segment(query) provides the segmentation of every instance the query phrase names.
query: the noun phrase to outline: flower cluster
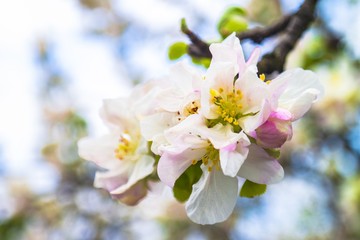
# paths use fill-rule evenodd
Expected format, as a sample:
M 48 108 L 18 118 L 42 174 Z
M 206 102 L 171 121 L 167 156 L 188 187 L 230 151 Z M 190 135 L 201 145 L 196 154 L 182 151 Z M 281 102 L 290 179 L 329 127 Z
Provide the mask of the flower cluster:
M 256 184 L 271 184 L 280 181 L 285 174 L 274 153 L 287 141 L 292 138 L 292 122 L 302 117 L 320 96 L 323 90 L 314 73 L 300 69 L 288 70 L 269 81 L 265 75 L 257 72 L 256 64 L 259 56 L 259 49 L 255 50 L 246 62 L 239 41 L 233 33 L 221 43 L 214 43 L 209 47 L 213 57 L 210 66 L 204 75 L 184 63 L 176 64 L 171 70 L 169 75 L 137 87 L 128 99 L 105 100 L 101 112 L 101 116 L 110 129 L 110 133 L 100 138 L 87 138 L 79 141 L 79 153 L 81 157 L 94 162 L 108 171 L 97 173 L 94 186 L 107 189 L 113 197 L 126 204 L 134 205 L 145 196 L 147 189 L 147 182 L 154 180 L 158 176 L 160 181 L 174 189 L 174 194 L 186 202 L 186 212 L 191 220 L 200 224 L 211 224 L 226 220 L 234 209 L 239 192 L 241 178 Z

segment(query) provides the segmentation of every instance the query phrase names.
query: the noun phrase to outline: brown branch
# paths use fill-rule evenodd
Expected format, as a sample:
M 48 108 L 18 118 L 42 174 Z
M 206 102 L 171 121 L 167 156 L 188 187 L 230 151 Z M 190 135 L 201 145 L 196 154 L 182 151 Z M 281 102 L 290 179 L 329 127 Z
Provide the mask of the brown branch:
M 283 34 L 281 37 L 279 42 L 272 52 L 264 56 L 258 65 L 259 72 L 269 74 L 275 72 L 282 72 L 283 70 L 286 58 L 289 53 L 295 46 L 297 42 L 309 26 L 314 19 L 315 9 L 318 0 L 305 0 L 297 12 L 291 15 L 284 16 L 283 18 L 274 24 L 267 27 L 257 28 L 237 34 L 237 37 L 242 40 L 246 39 L 250 39 L 255 42 L 259 43 L 265 39 L 274 35 L 281 33 Z M 182 32 L 188 36 L 191 41 L 191 43 L 188 48 L 188 54 L 193 57 L 200 58 L 211 58 L 211 53 L 209 50 L 209 45 L 200 38 L 188 28 L 184 20 L 182 20 L 181 28 Z
M 271 53 L 265 55 L 259 63 L 258 66 L 259 72 L 264 73 L 271 73 L 277 71 L 282 72 L 284 67 L 285 61 L 288 54 L 295 46 L 297 42 L 308 27 L 315 17 L 315 7 L 318 0 L 305 0 L 298 11 L 294 14 L 285 30 L 283 35 L 278 44 Z
M 210 58 L 212 57 L 211 53 L 209 49 L 209 44 L 208 44 L 202 40 L 194 33 L 189 29 L 184 18 L 181 21 L 181 31 L 188 36 L 192 43 L 188 47 L 188 54 L 193 57 L 200 58 Z
M 249 39 L 256 43 L 260 43 L 265 39 L 269 37 L 273 36 L 279 33 L 285 29 L 288 25 L 293 16 L 294 15 L 287 15 L 283 17 L 279 20 L 279 21 L 273 24 L 266 27 L 258 27 L 244 32 L 238 33 L 236 35 L 240 40 Z

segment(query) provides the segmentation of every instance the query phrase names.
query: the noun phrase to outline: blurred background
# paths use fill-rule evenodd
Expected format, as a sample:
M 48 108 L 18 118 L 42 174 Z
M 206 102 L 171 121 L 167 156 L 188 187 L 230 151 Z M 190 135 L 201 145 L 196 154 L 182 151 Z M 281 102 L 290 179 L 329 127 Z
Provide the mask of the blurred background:
M 152 193 L 136 207 L 127 207 L 112 200 L 106 191 L 92 187 L 96 166 L 77 157 L 76 141 L 86 135 L 95 136 L 107 132 L 97 113 L 103 99 L 128 95 L 130 89 L 138 83 L 164 75 L 173 61 L 168 60 L 168 46 L 177 41 L 189 42 L 180 31 L 180 19 L 185 17 L 190 28 L 207 41 L 220 41 L 220 36 L 216 27 L 224 11 L 232 6 L 241 6 L 247 10 L 246 20 L 250 27 L 267 25 L 283 15 L 297 10 L 302 1 L 270 0 L 181 0 L 0 0 L 0 193 L 0 240 L 27 239 L 33 240 L 54 239 L 242 239 L 250 240 L 297 239 L 360 239 L 360 25 L 360 0 L 320 0 L 317 9 L 318 18 L 288 57 L 287 68 L 300 67 L 315 70 L 324 86 L 326 94 L 303 119 L 295 123 L 293 140 L 283 147 L 281 161 L 287 175 L 281 183 L 269 186 L 266 195 L 253 199 L 239 198 L 236 209 L 228 221 L 211 226 L 195 225 L 187 219 L 183 205 L 176 203 L 171 192 Z M 266 40 L 260 46 L 263 53 L 270 52 L 277 42 L 275 38 Z M 249 41 L 244 41 L 245 54 L 249 54 L 256 45 Z M 192 62 L 191 58 L 183 55 L 182 60 Z

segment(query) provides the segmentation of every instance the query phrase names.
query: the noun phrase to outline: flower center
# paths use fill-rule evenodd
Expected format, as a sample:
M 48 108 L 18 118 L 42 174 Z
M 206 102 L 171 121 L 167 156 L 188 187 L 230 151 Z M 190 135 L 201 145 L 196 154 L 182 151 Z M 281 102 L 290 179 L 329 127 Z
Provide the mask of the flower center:
M 122 160 L 126 157 L 125 156 L 135 152 L 137 148 L 137 141 L 134 141 L 130 135 L 126 133 L 124 133 L 120 135 L 120 136 L 118 144 L 114 151 L 116 159 Z
M 183 111 L 184 113 L 182 114 L 186 117 L 193 114 L 197 113 L 198 109 L 200 108 L 200 104 L 199 100 L 195 100 L 197 101 L 192 101 L 192 102 L 186 105 Z
M 216 105 L 217 107 L 216 112 L 217 112 L 224 123 L 229 123 L 235 126 L 239 125 L 238 119 L 242 116 L 242 109 L 243 107 L 242 102 L 243 96 L 242 91 L 233 89 L 231 92 L 225 93 L 222 87 L 217 90 L 213 89 L 210 89 L 211 99 L 212 103 Z
M 193 165 L 195 165 L 199 160 L 203 162 L 203 163 L 207 168 L 210 173 L 215 167 L 216 170 L 220 170 L 220 163 L 219 154 L 219 150 L 215 149 L 212 144 L 208 144 L 210 145 L 206 148 L 206 153 L 198 160 L 194 159 L 192 162 Z

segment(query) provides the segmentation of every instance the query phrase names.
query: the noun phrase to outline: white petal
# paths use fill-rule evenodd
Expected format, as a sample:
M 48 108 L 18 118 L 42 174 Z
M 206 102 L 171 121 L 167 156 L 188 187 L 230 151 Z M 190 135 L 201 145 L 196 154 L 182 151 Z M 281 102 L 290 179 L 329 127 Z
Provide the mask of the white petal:
M 232 127 L 229 125 L 227 125 L 218 124 L 213 127 L 209 128 L 205 126 L 199 126 L 197 129 L 200 136 L 206 139 L 209 139 L 215 149 L 219 149 L 229 145 L 233 143 L 236 143 L 239 139 L 244 138 L 248 138 L 242 133 L 235 133 L 232 131 Z
M 168 142 L 174 145 L 178 146 L 182 146 L 196 148 L 207 147 L 207 140 L 201 138 L 201 131 L 205 126 L 204 120 L 202 116 L 198 114 L 194 114 L 189 116 L 184 120 L 175 126 L 167 130 L 166 130 L 164 134 Z
M 176 115 L 174 114 L 176 113 L 166 112 L 159 112 L 161 113 L 156 113 L 152 115 L 144 117 L 140 122 L 141 133 L 146 140 L 151 141 L 158 135 L 162 135 L 166 129 L 167 129 L 173 126 L 173 120 Z
M 115 189 L 126 184 L 128 181 L 130 172 L 133 170 L 134 166 L 133 164 L 126 164 L 120 168 L 110 171 L 100 172 L 96 172 L 94 182 L 94 186 L 98 188 L 102 188 L 105 189 L 110 192 Z
M 111 128 L 116 128 L 114 129 L 120 128 L 121 130 L 138 129 L 138 122 L 129 105 L 128 99 L 122 98 L 118 98 L 116 99 L 104 99 L 103 104 L 100 110 L 100 115 L 106 124 Z
M 256 66 L 261 52 L 259 47 L 256 47 L 251 54 L 249 58 L 246 63 L 246 66 L 249 67 L 253 69 L 256 74 L 257 72 L 257 68 Z M 240 73 L 239 73 L 240 75 L 242 74 Z
M 248 147 L 250 143 L 247 137 L 245 135 L 246 139 L 240 139 L 236 144 L 236 142 L 225 147 L 220 149 L 220 163 L 222 170 L 224 174 L 231 177 L 235 177 L 237 174 L 241 166 L 244 162 L 247 157 L 249 151 Z
M 87 137 L 82 139 L 78 141 L 78 150 L 79 156 L 87 160 L 91 161 L 95 163 L 99 166 L 106 169 L 111 169 L 116 168 L 121 165 L 121 161 L 115 157 L 114 151 L 117 146 L 118 140 L 119 135 L 113 134 L 109 134 L 101 137 L 95 138 L 91 138 Z
M 142 159 L 137 160 L 134 167 L 130 173 L 129 174 L 129 178 L 127 183 L 111 191 L 111 194 L 120 194 L 124 192 L 140 180 L 151 174 L 153 172 L 155 160 L 151 157 L 147 155 L 145 155 L 140 158 Z
M 282 179 L 284 175 L 284 171 L 278 161 L 271 157 L 260 147 L 254 144 L 249 147 L 249 153 L 247 158 L 241 167 L 238 173 L 238 177 L 239 176 L 259 184 L 269 184 L 278 182 Z
M 230 216 L 235 206 L 238 195 L 238 182 L 237 178 L 234 178 L 223 175 L 222 171 L 213 170 L 211 173 L 207 171 L 206 167 L 202 166 L 203 174 L 199 181 L 193 185 L 193 189 L 189 199 L 186 205 L 187 214 L 192 221 L 199 224 L 212 224 L 224 221 Z
M 245 68 L 245 61 L 242 49 L 240 43 L 239 39 L 235 36 L 235 33 L 234 33 L 230 35 L 221 43 L 214 43 L 210 45 L 210 50 L 212 54 L 212 59 L 210 67 L 214 64 L 221 62 L 228 62 L 234 65 L 235 66 L 234 71 L 235 74 L 239 72 L 239 67 L 241 68 Z
M 295 69 L 284 72 L 288 78 L 287 86 L 286 88 L 279 98 L 279 107 L 286 109 L 292 113 L 294 121 L 302 117 L 310 108 L 312 103 L 313 103 L 322 96 L 324 91 L 322 86 L 318 80 L 316 75 L 311 71 L 300 69 Z
M 159 161 L 158 166 L 158 175 L 161 181 L 168 185 L 168 186 L 173 187 L 175 182 L 186 169 L 191 165 L 193 160 L 197 160 L 201 158 L 206 152 L 206 148 L 196 149 L 188 149 L 180 150 L 182 149 L 176 150 L 176 148 L 173 150 L 164 151 Z
M 240 119 L 239 124 L 243 129 L 246 133 L 248 133 L 255 130 L 258 127 L 264 123 L 268 118 L 271 113 L 271 106 L 270 102 L 266 99 L 264 99 L 262 103 L 261 102 L 260 107 L 257 112 L 254 116 L 248 116 Z

